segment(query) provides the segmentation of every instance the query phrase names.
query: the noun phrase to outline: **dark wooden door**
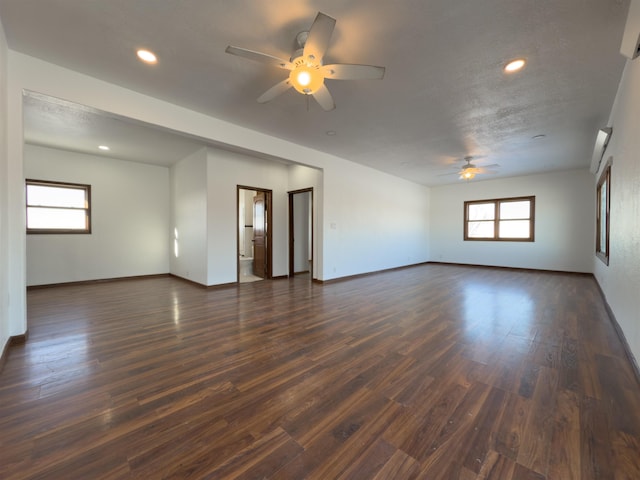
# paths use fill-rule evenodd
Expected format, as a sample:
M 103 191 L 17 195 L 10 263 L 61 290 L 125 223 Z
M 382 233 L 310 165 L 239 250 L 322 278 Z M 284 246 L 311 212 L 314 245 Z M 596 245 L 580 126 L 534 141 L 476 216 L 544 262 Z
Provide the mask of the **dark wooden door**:
M 257 192 L 253 199 L 253 217 L 254 249 L 253 272 L 257 277 L 265 278 L 266 268 L 266 224 L 265 192 Z

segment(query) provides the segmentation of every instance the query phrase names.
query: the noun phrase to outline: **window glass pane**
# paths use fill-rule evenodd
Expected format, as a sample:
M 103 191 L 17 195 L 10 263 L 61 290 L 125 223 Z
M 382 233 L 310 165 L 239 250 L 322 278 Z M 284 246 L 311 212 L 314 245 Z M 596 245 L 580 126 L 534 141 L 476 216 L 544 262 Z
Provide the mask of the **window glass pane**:
M 82 230 L 86 229 L 86 215 L 84 210 L 74 210 L 50 208 L 32 207 L 27 207 L 27 228 L 32 229 L 74 229 Z
M 606 255 L 607 254 L 606 249 L 607 227 L 606 223 L 607 211 L 606 213 L 607 193 L 607 182 L 605 181 L 600 185 L 599 196 L 599 205 L 600 209 L 599 216 L 599 227 L 600 231 L 599 234 L 598 251 Z
M 508 220 L 506 221 L 499 221 L 499 238 L 530 238 L 530 220 Z
M 27 185 L 27 204 L 31 206 L 57 206 L 62 207 L 85 208 L 85 190 L 83 189 L 36 185 Z
M 483 203 L 481 204 L 472 204 L 468 205 L 468 220 L 493 220 L 495 215 L 495 203 Z
M 468 222 L 468 236 L 471 238 L 492 238 L 494 235 L 494 221 L 487 221 L 481 222 L 475 221 L 477 222 Z
M 530 218 L 530 201 L 516 201 L 512 202 L 500 202 L 500 219 L 526 219 Z

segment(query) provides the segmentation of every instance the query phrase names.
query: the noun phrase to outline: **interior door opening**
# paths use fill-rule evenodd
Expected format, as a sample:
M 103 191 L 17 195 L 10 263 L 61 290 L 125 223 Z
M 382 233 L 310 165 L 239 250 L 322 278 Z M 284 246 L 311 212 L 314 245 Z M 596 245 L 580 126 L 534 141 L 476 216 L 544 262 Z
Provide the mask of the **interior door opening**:
M 254 187 L 238 186 L 237 191 L 238 246 L 237 251 L 237 282 L 243 283 L 272 278 L 272 257 L 271 224 L 272 212 L 271 205 L 273 191 Z
M 309 278 L 313 280 L 313 188 L 308 188 L 289 192 L 289 276 L 292 277 L 296 275 L 308 274 Z

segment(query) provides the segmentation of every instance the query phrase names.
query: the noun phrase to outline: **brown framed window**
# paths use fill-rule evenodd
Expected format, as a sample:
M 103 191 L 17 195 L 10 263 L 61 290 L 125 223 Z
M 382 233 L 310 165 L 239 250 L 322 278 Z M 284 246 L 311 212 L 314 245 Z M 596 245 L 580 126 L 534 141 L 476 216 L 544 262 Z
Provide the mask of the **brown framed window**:
M 26 179 L 26 208 L 27 234 L 46 234 L 91 233 L 91 224 L 90 205 L 91 189 L 90 185 Z
M 464 241 L 516 241 L 533 242 L 535 229 L 535 196 L 528 196 L 524 197 L 517 197 L 497 199 L 464 201 Z
M 609 245 L 610 213 L 611 179 L 611 167 L 612 159 L 610 158 L 605 165 L 597 184 L 596 234 L 596 256 L 602 260 L 607 266 L 609 263 Z

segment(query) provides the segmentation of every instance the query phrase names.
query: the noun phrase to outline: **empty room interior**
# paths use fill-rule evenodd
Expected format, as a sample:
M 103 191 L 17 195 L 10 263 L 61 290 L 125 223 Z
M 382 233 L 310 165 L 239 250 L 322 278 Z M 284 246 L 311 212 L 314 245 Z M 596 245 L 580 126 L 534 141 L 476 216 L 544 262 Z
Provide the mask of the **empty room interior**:
M 154 2 L 147 0 L 92 2 L 0 0 L 0 479 L 463 479 L 538 480 L 640 479 L 640 0 L 490 1 L 314 1 Z

